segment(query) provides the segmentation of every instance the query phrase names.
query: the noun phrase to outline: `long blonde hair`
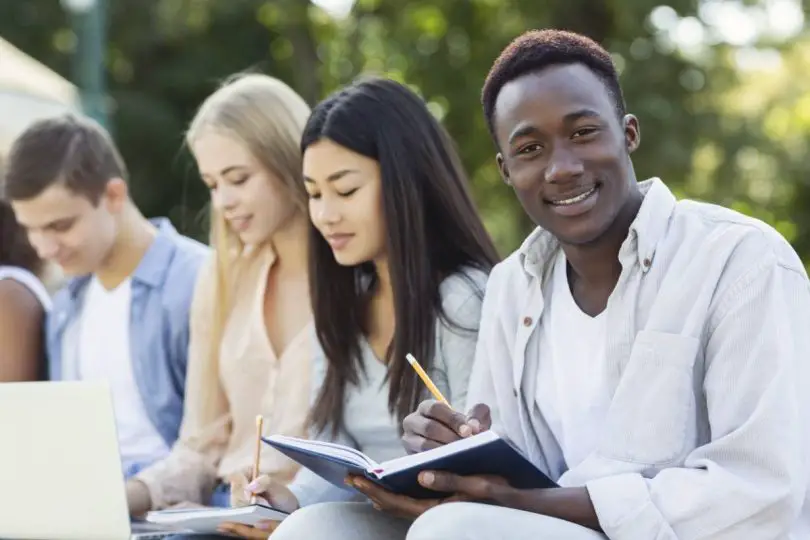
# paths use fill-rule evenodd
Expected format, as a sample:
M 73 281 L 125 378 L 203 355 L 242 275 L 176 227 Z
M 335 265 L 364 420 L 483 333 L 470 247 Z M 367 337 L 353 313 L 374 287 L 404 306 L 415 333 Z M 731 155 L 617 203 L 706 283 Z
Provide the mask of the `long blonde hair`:
M 300 141 L 303 130 L 310 113 L 310 108 L 302 98 L 284 82 L 270 76 L 259 74 L 238 74 L 225 81 L 223 85 L 203 102 L 186 132 L 186 143 L 190 148 L 194 141 L 206 133 L 213 132 L 232 138 L 248 149 L 264 168 L 280 181 L 292 204 L 302 212 L 306 212 L 307 196 L 303 185 Z M 212 207 L 210 211 L 210 241 L 216 252 L 215 293 L 213 299 L 214 325 L 210 333 L 213 376 L 218 370 L 218 352 L 230 305 L 229 291 L 234 283 L 234 257 L 244 251 L 244 247 L 237 235 L 230 230 L 220 212 Z

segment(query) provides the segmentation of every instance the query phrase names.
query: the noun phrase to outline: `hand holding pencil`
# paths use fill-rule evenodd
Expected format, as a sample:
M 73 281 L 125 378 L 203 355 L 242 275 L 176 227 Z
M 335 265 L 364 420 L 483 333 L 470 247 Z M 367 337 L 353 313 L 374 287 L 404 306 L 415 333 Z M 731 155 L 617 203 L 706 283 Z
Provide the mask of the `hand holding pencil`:
M 434 399 L 423 401 L 415 412 L 406 417 L 403 422 L 403 442 L 407 450 L 411 453 L 417 453 L 444 445 L 449 443 L 490 429 L 491 425 L 490 408 L 484 404 L 475 405 L 470 411 L 468 415 L 455 411 L 421 366 L 412 355 L 408 354 L 406 358 L 432 394 Z

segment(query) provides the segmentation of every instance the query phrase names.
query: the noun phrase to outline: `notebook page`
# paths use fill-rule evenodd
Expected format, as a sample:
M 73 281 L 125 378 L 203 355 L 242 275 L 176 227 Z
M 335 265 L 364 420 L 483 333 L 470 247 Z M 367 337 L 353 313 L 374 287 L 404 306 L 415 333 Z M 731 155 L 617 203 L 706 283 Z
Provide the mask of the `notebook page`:
M 431 461 L 458 453 L 498 440 L 501 437 L 494 431 L 491 430 L 430 450 L 423 452 L 409 455 L 382 463 L 372 471 L 379 478 L 405 470 L 410 469 Z
M 150 523 L 180 528 L 198 533 L 215 534 L 220 524 L 227 522 L 234 522 L 249 525 L 254 525 L 263 520 L 280 521 L 286 518 L 288 514 L 263 505 L 253 505 L 244 507 L 230 508 L 220 508 L 184 509 L 180 511 L 155 511 L 147 514 L 146 521 Z

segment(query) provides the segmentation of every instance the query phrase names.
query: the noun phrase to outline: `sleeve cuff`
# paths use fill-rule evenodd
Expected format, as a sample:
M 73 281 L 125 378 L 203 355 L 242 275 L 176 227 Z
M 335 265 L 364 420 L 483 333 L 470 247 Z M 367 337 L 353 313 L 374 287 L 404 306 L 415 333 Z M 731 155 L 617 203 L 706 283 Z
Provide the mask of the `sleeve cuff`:
M 639 474 L 633 473 L 606 477 L 588 482 L 586 485 L 600 525 L 607 536 L 613 540 L 635 540 L 642 538 L 661 540 L 677 540 L 675 533 L 651 500 L 646 479 Z

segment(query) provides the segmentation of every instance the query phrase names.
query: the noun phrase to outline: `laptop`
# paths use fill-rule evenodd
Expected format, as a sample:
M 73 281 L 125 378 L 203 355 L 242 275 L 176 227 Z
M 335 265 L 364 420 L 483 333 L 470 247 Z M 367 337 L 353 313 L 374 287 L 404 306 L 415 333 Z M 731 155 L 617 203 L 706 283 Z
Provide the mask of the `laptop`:
M 119 540 L 164 538 L 177 532 L 147 524 L 130 524 L 112 402 L 108 384 L 92 382 L 0 383 L 0 476 L 3 480 L 0 494 L 0 538 L 51 540 Z

